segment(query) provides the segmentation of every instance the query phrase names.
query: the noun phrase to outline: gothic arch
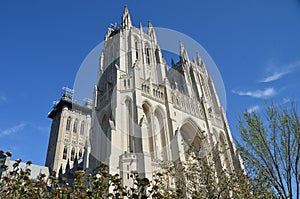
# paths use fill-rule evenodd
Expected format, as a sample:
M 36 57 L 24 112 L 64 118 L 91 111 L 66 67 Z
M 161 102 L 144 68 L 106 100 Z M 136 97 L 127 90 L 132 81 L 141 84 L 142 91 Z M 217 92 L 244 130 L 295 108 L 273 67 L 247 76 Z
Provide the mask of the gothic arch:
M 123 115 L 125 120 L 124 125 L 125 123 L 125 133 L 126 137 L 125 138 L 127 145 L 127 149 L 130 153 L 134 152 L 133 132 L 133 114 L 132 99 L 128 96 L 127 95 L 124 99 L 124 115 Z
M 150 100 L 144 99 L 142 103 L 142 107 L 145 103 L 145 105 L 149 106 L 151 113 L 153 109 L 153 108 L 152 104 L 148 101 Z
M 122 97 L 121 103 L 122 105 L 126 105 L 126 101 L 128 101 L 132 102 L 132 98 L 130 96 L 126 95 L 127 96 Z
M 70 131 L 71 127 L 71 120 L 72 120 L 71 116 L 68 116 L 66 124 L 66 131 Z
M 152 57 L 152 52 L 150 51 L 152 51 L 150 46 L 151 46 L 149 42 L 145 42 L 144 49 L 145 49 L 144 54 L 145 54 L 146 64 L 151 64 L 152 62 L 151 55 Z
M 78 126 L 79 120 L 76 118 L 73 125 L 73 133 L 77 133 L 78 129 Z
M 165 115 L 163 110 L 159 107 L 157 107 L 154 112 L 154 123 L 153 121 L 154 127 L 154 137 L 157 143 L 155 145 L 157 146 L 158 156 L 160 158 L 163 160 L 167 160 L 168 158 L 167 146 L 169 141 L 168 140 L 165 124 Z
M 85 129 L 85 121 L 83 121 L 81 122 L 80 131 L 80 135 L 83 136 L 84 136 L 85 132 L 84 133 Z
M 67 146 L 64 146 L 63 153 L 63 159 L 66 160 L 67 158 L 68 149 Z
M 156 63 L 160 64 L 161 62 L 161 60 L 159 50 L 157 47 L 155 50 L 155 59 Z
M 135 56 L 136 60 L 139 60 L 141 56 L 140 55 L 139 48 L 140 50 L 140 44 L 139 43 L 140 41 L 137 35 L 133 35 L 133 39 L 134 37 L 133 42 L 133 47 L 135 52 Z
M 205 146 L 202 144 L 205 138 L 201 129 L 192 119 L 188 118 L 189 119 L 184 120 L 183 124 L 179 129 L 181 135 L 183 139 L 186 146 L 184 147 L 192 147 L 193 151 L 197 152 L 195 153 L 203 152 L 203 150 Z
M 185 118 L 182 123 L 181 127 L 186 124 L 192 125 L 190 126 L 197 132 L 199 136 L 203 138 L 204 136 L 205 131 L 191 118 L 187 117 L 189 118 Z
M 74 161 L 75 157 L 75 148 L 73 146 L 71 152 L 71 156 L 70 160 L 73 161 Z
M 161 105 L 156 105 L 154 108 L 155 111 L 158 110 L 165 116 L 166 114 Z
M 152 159 L 157 157 L 155 153 L 156 146 L 155 145 L 155 138 L 153 132 L 153 127 L 152 108 L 150 103 L 149 103 L 145 100 L 142 105 L 143 113 L 143 117 L 141 121 L 142 135 L 141 135 L 143 139 L 143 150 L 146 152 L 150 153 Z

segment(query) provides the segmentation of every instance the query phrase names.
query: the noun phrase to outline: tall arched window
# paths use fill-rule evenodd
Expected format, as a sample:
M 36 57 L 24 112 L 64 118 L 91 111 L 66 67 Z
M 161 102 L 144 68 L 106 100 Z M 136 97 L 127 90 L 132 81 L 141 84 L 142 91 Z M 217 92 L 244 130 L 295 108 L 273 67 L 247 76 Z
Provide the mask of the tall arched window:
M 155 51 L 155 56 L 157 64 L 158 63 L 160 63 L 160 61 L 159 50 L 157 48 Z
M 149 64 L 150 64 L 150 52 L 148 46 L 146 49 L 146 63 Z
M 66 161 L 67 157 L 67 146 L 64 146 L 63 155 L 63 159 L 65 159 Z
M 71 151 L 71 161 L 74 161 L 75 157 L 75 148 L 73 147 Z
M 162 160 L 167 160 L 167 151 L 166 147 L 167 143 L 167 139 L 165 130 L 164 123 L 163 113 L 158 109 L 156 109 L 154 113 L 154 127 L 155 133 L 154 133 L 160 141 L 160 143 L 157 143 L 157 146 L 160 146 L 159 150 L 158 148 L 157 150 L 161 155 Z
M 73 128 L 73 132 L 76 133 L 77 133 L 78 123 L 78 119 L 75 119 Z
M 143 132 L 141 132 L 149 138 L 144 141 L 149 143 L 146 144 L 145 142 L 145 146 L 148 145 L 149 147 L 149 148 L 145 150 L 150 153 L 151 153 L 151 157 L 152 159 L 156 158 L 155 140 L 153 133 L 152 132 L 153 125 L 152 127 L 152 120 L 150 110 L 150 105 L 145 103 L 142 106 L 145 117 L 143 118 L 142 129 Z
M 85 122 L 83 121 L 82 121 L 80 130 L 80 134 L 83 135 L 84 135 Z
M 135 43 L 135 47 L 136 55 L 136 59 L 140 58 L 139 57 L 138 52 L 138 41 L 136 39 Z
M 71 122 L 71 118 L 70 115 L 67 119 L 66 127 L 66 131 L 70 131 Z
M 134 151 L 133 133 L 132 130 L 132 103 L 131 99 L 127 99 L 125 102 L 126 106 L 126 130 L 128 134 L 128 138 L 127 136 L 128 142 L 128 150 L 130 153 Z

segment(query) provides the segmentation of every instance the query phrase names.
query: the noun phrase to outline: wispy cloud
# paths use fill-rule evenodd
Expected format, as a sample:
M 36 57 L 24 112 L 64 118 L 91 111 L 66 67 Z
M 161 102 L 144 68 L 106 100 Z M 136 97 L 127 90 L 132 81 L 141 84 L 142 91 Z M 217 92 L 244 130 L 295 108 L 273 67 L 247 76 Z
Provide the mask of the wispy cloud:
M 48 132 L 46 133 L 50 132 L 50 130 L 49 126 L 43 126 L 37 125 L 33 123 L 29 123 L 29 124 L 31 128 L 41 132 Z
M 249 96 L 255 98 L 259 98 L 264 99 L 272 97 L 276 95 L 277 93 L 277 91 L 272 87 L 268 88 L 267 88 L 263 90 L 247 91 L 237 91 L 233 90 L 232 92 L 241 96 Z
M 21 123 L 6 129 L 2 130 L 0 130 L 0 137 L 3 136 L 7 135 L 11 135 L 11 134 L 15 133 L 24 129 L 26 125 L 27 124 L 23 122 Z
M 0 105 L 2 103 L 6 103 L 7 101 L 7 97 L 4 95 L 0 95 Z
M 247 112 L 252 113 L 252 112 L 256 112 L 261 108 L 257 105 L 255 105 L 247 109 Z
M 271 82 L 277 80 L 290 73 L 291 73 L 297 69 L 300 65 L 300 61 L 296 62 L 295 62 L 291 64 L 284 66 L 279 69 L 275 69 L 275 71 L 273 68 L 273 71 L 268 76 L 258 82 L 268 83 L 266 82 Z
M 265 83 L 277 80 L 281 78 L 285 75 L 293 71 L 291 70 L 285 70 L 287 71 L 277 72 L 276 72 L 260 81 L 260 82 L 264 82 Z

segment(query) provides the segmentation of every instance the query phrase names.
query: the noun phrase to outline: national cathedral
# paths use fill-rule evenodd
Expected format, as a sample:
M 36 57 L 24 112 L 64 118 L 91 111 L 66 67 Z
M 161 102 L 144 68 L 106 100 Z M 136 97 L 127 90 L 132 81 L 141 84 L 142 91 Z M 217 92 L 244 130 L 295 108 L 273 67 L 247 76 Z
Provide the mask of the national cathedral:
M 161 49 L 157 40 L 155 30 L 149 21 L 147 31 L 143 31 L 142 24 L 138 27 L 133 26 L 128 9 L 125 7 L 122 17 L 121 25 L 108 28 L 105 38 L 104 48 L 99 56 L 99 62 L 98 79 L 95 83 L 93 94 L 93 101 L 82 105 L 75 102 L 72 98 L 72 92 L 65 92 L 60 101 L 56 102 L 48 117 L 52 119 L 52 124 L 47 155 L 46 165 L 51 171 L 62 172 L 76 165 L 81 165 L 82 169 L 92 173 L 96 171 L 99 163 L 106 163 L 111 174 L 119 173 L 124 185 L 130 185 L 133 181 L 128 177 L 133 170 L 150 179 L 155 171 L 161 169 L 161 163 L 179 161 L 184 162 L 187 157 L 187 146 L 193 146 L 194 150 L 199 152 L 204 149 L 211 150 L 216 147 L 222 152 L 218 156 L 220 166 L 230 171 L 238 169 L 242 166 L 234 145 L 224 110 L 221 105 L 212 80 L 200 55 L 196 54 L 196 59 L 190 59 L 183 43 L 179 42 L 179 61 L 168 66 L 165 60 Z

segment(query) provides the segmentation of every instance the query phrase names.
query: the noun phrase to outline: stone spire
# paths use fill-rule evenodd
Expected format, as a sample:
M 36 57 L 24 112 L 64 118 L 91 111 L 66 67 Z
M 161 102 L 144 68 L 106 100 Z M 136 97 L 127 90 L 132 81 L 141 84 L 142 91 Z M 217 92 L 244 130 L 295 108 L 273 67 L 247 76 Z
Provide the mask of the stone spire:
M 140 21 L 139 28 L 141 34 L 143 31 L 142 23 Z
M 188 61 L 189 60 L 187 52 L 183 45 L 183 44 L 180 40 L 180 60 L 183 61 Z
M 200 67 L 201 66 L 203 65 L 203 62 L 201 58 L 199 53 L 197 52 L 196 51 L 197 63 Z
M 125 6 L 122 17 L 122 28 L 128 30 L 126 29 L 130 29 L 132 25 L 132 24 L 129 12 L 127 6 Z
M 156 42 L 156 36 L 155 31 L 151 22 L 152 21 L 148 21 L 148 31 L 147 32 L 150 37 Z

